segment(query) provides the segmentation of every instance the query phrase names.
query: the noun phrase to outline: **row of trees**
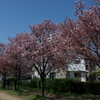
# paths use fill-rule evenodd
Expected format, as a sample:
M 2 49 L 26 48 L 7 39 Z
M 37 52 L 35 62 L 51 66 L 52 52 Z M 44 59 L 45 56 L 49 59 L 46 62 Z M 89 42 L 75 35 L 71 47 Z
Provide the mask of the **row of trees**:
M 9 43 L 6 45 L 1 43 L 0 46 L 0 71 L 3 76 L 3 88 L 5 85 L 5 80 L 8 75 L 13 76 L 14 80 L 14 90 L 16 90 L 16 86 L 21 75 L 25 74 L 30 72 L 32 67 L 36 69 L 40 76 L 41 80 L 41 95 L 44 96 L 44 82 L 46 77 L 50 71 L 60 68 L 65 67 L 66 69 L 66 64 L 73 60 L 78 56 L 80 55 L 86 60 L 98 66 L 100 66 L 100 27 L 99 29 L 100 23 L 100 2 L 99 0 L 95 0 L 96 4 L 97 5 L 90 5 L 88 9 L 84 10 L 85 5 L 84 5 L 82 1 L 79 1 L 75 3 L 76 10 L 75 11 L 78 20 L 74 20 L 69 18 L 58 24 L 53 23 L 51 20 L 43 20 L 45 21 L 36 25 L 30 25 L 31 33 L 24 33 L 18 34 L 13 38 L 9 38 Z

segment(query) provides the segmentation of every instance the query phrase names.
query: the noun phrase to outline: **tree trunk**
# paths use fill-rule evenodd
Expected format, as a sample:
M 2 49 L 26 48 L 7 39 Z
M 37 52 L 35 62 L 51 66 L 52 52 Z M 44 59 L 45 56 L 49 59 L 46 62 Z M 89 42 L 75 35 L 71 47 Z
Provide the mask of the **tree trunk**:
M 3 74 L 2 81 L 2 87 L 5 88 L 6 86 L 6 76 L 7 75 Z
M 41 78 L 41 96 L 44 97 L 44 83 L 45 79 L 43 78 Z
M 20 83 L 19 82 L 20 78 L 20 74 L 21 72 L 19 70 L 17 82 L 18 88 L 20 87 Z
M 18 75 L 16 74 L 18 74 L 17 70 L 18 72 L 17 67 L 19 66 L 16 65 L 14 76 L 14 83 L 13 90 L 16 91 L 17 89 L 17 83 Z
M 17 89 L 17 79 L 14 79 L 14 83 L 13 90 L 16 91 Z

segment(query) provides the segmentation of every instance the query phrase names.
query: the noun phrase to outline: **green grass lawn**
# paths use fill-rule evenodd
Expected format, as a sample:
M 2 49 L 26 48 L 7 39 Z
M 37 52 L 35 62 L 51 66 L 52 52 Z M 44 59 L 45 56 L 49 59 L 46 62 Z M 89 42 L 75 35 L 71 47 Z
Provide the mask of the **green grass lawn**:
M 30 93 L 30 91 L 24 91 L 24 90 L 20 90 L 19 88 L 18 90 L 14 91 L 10 89 L 7 89 L 7 88 L 4 89 L 0 87 L 0 91 L 10 94 L 11 95 L 19 96 L 21 98 L 25 100 L 54 100 L 54 99 L 48 97 L 42 97 L 40 95 L 37 95 L 37 92 L 39 92 L 38 90 L 35 89 L 34 92 L 36 92 L 33 94 L 33 93 Z M 36 93 L 36 94 L 35 94 Z

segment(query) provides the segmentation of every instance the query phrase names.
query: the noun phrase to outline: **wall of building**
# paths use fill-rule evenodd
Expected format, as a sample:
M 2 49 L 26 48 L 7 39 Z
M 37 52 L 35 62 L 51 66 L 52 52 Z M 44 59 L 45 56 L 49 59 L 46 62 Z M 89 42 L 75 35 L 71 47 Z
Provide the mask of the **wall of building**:
M 58 71 L 56 75 L 56 76 L 58 79 L 61 78 L 66 78 L 66 69 L 60 69 L 59 73 Z

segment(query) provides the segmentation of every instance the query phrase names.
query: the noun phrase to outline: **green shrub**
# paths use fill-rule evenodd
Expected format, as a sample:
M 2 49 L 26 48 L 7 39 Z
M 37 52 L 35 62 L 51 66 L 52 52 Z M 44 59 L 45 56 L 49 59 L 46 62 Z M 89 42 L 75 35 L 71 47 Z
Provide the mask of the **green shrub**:
M 41 80 L 38 78 L 33 78 L 31 81 L 31 86 L 33 86 L 33 88 L 41 88 Z
M 100 95 L 100 82 L 80 82 L 79 80 L 73 79 L 46 79 L 45 82 L 45 90 L 46 90 L 52 93 L 57 93 L 61 94 L 62 92 L 62 94 L 67 93 L 75 93 L 82 94 L 86 93 L 91 94 Z M 29 82 L 24 82 L 23 81 L 22 86 L 31 88 L 35 88 L 40 89 L 41 87 L 41 80 L 38 78 L 33 78 L 35 79 L 31 79 L 33 80 Z
M 45 85 L 45 89 L 53 91 L 55 93 L 61 93 L 68 92 L 72 92 L 71 88 L 72 90 L 73 88 L 72 84 L 74 84 L 74 83 L 79 81 L 72 79 L 52 79 L 54 80 L 50 79 L 46 79 Z
M 21 86 L 31 88 L 40 88 L 41 86 L 41 82 L 39 78 L 35 78 L 33 79 L 29 82 L 21 82 Z
M 100 83 L 92 82 L 90 85 L 90 92 L 91 94 L 100 95 Z

